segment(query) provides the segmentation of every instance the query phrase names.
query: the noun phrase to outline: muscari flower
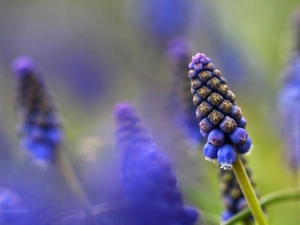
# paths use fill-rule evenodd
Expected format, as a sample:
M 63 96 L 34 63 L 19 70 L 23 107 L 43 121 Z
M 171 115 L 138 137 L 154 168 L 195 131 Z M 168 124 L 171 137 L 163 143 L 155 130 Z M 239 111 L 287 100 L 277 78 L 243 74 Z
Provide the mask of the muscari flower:
M 292 29 L 294 33 L 294 53 L 290 58 L 286 67 L 282 73 L 282 76 L 280 82 L 280 87 L 278 97 L 278 111 L 280 119 L 281 132 L 282 142 L 283 140 L 284 155 L 287 161 L 290 168 L 296 170 L 300 168 L 300 107 L 299 103 L 300 93 L 300 9 L 298 8 L 292 13 Z
M 37 70 L 34 61 L 28 57 L 23 56 L 16 59 L 13 63 L 13 70 L 14 74 L 16 98 L 15 107 L 18 123 L 18 130 L 21 141 L 20 145 L 22 149 L 26 150 L 35 162 L 44 164 L 53 161 L 55 158 L 55 152 L 58 148 L 63 138 L 62 128 L 60 120 L 44 82 Z
M 200 143 L 204 141 L 204 139 L 199 132 L 199 128 L 198 123 L 200 122 L 197 118 L 195 114 L 196 107 L 191 100 L 190 85 L 190 81 L 186 79 L 185 70 L 186 72 L 186 66 L 190 60 L 190 53 L 191 49 L 190 45 L 187 40 L 182 38 L 178 38 L 170 42 L 168 46 L 168 56 L 170 67 L 170 71 L 172 76 L 170 106 L 171 106 L 174 117 L 175 124 L 183 131 L 185 137 L 193 143 Z
M 278 105 L 278 110 L 279 112 L 282 138 L 284 146 L 286 159 L 287 159 L 290 167 L 294 169 L 300 169 L 300 107 L 299 103 L 300 93 L 300 54 L 298 51 L 291 59 L 285 71 L 284 70 L 284 75 L 279 92 Z
M 247 207 L 247 203 L 238 183 L 234 175 L 233 171 L 229 170 L 224 170 L 220 169 L 219 172 L 220 188 L 225 209 L 222 213 L 221 217 L 222 221 L 225 221 L 229 219 L 237 213 Z M 247 174 L 250 179 L 252 186 L 254 186 L 255 185 L 253 180 L 251 176 L 252 174 L 250 170 L 247 166 L 247 161 L 242 155 L 241 158 L 246 169 Z M 244 219 L 247 220 L 251 220 L 251 216 Z
M 164 44 L 176 37 L 184 35 L 187 31 L 189 27 L 191 17 L 192 7 L 195 2 L 192 0 L 184 0 L 186 1 L 178 0 L 137 0 L 136 5 L 135 15 L 138 15 L 137 20 L 141 29 L 143 30 L 147 37 L 151 37 L 151 40 L 155 40 L 156 42 Z
M 117 144 L 121 158 L 121 175 L 124 188 L 124 192 L 136 218 L 136 224 L 153 225 L 159 224 L 172 225 L 179 224 L 186 225 L 195 223 L 198 217 L 197 211 L 191 207 L 184 205 L 181 193 L 179 189 L 177 179 L 172 169 L 168 159 L 156 146 L 133 106 L 128 103 L 119 103 L 115 108 L 114 113 L 116 121 L 116 130 Z
M 196 107 L 197 105 L 196 114 L 197 118 L 201 120 L 199 124 L 203 137 L 207 138 L 207 142 L 204 147 L 203 152 L 206 159 L 211 160 L 217 159 L 223 169 L 232 169 L 232 165 L 236 159 L 236 150 L 239 154 L 243 154 L 251 150 L 252 142 L 245 129 L 246 121 L 242 114 L 241 108 L 236 105 L 236 101 L 234 93 L 228 89 L 227 83 L 221 74 L 221 71 L 217 69 L 208 57 L 205 54 L 199 53 L 192 57 L 192 61 L 189 65 L 189 71 L 188 75 L 191 80 L 191 91 L 193 95 L 193 102 Z

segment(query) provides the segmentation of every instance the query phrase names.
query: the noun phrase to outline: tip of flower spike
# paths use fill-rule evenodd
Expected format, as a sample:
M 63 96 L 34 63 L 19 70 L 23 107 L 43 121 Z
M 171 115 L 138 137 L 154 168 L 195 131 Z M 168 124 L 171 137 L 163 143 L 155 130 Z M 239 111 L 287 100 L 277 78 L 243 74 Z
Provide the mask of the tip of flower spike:
M 118 119 L 126 119 L 130 118 L 137 113 L 133 105 L 127 102 L 119 102 L 115 107 L 113 112 L 115 117 Z
M 27 56 L 20 56 L 13 61 L 12 65 L 12 69 L 13 73 L 17 75 L 18 76 L 23 76 L 31 73 L 35 71 L 36 71 L 36 67 L 35 63 L 33 59 Z

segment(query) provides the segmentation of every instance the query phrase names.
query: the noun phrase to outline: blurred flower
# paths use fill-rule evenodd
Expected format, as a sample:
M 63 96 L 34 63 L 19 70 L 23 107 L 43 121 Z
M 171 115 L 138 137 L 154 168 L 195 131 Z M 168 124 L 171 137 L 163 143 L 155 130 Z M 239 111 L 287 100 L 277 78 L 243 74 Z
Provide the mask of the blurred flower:
M 300 95 L 300 54 L 298 51 L 290 60 L 284 72 L 284 76 L 281 82 L 280 81 L 281 86 L 279 91 L 278 106 L 279 114 L 280 118 L 281 132 L 283 143 L 284 143 L 285 155 L 291 168 L 296 169 L 300 169 L 300 107 L 299 103 Z
M 247 207 L 247 203 L 244 196 L 234 175 L 233 171 L 220 169 L 219 172 L 220 187 L 223 201 L 225 208 L 221 216 L 222 220 L 222 221 L 226 221 L 237 213 Z M 252 174 L 250 170 L 247 166 L 247 163 L 244 157 L 241 157 L 242 161 L 246 168 L 246 171 L 248 175 L 252 184 L 253 187 L 254 183 L 251 177 Z M 252 218 L 250 217 L 245 219 L 248 220 Z
M 210 58 L 206 57 L 205 54 L 199 53 L 192 57 L 192 61 L 189 65 L 189 77 L 191 80 L 191 91 L 193 95 L 193 103 L 197 106 L 196 115 L 201 122 L 199 124 L 200 128 L 207 139 L 207 143 L 204 148 L 204 154 L 207 160 L 213 160 L 217 158 L 223 169 L 231 169 L 236 159 L 236 154 L 234 149 L 235 147 L 238 153 L 243 154 L 249 151 L 252 145 L 251 140 L 244 128 L 245 126 L 245 120 L 242 114 L 241 108 L 236 105 L 234 93 L 228 89 L 227 82 L 222 76 L 220 71 L 216 69 Z M 217 155 L 215 147 L 218 147 Z
M 233 85 L 237 86 L 242 83 L 246 84 L 247 78 L 253 75 L 253 70 L 257 65 L 253 65 L 253 69 L 250 62 L 248 57 L 249 53 L 245 48 L 245 44 L 241 45 L 238 41 L 227 38 L 223 36 L 225 35 L 221 33 L 217 30 L 212 32 L 213 33 L 211 36 L 212 46 L 214 53 L 216 62 L 222 70 L 223 73 L 226 74 L 226 79 Z M 251 62 L 251 58 L 250 61 Z
M 170 42 L 168 46 L 168 58 L 170 66 L 171 78 L 171 104 L 170 104 L 176 125 L 182 130 L 186 138 L 192 142 L 197 144 L 204 140 L 199 132 L 199 128 L 198 123 L 200 122 L 197 118 L 195 114 L 196 107 L 191 100 L 191 95 L 190 80 L 186 79 L 186 68 L 190 61 L 191 49 L 190 45 L 186 39 L 179 38 Z
M 90 108 L 97 104 L 100 100 L 104 98 L 105 93 L 109 91 L 108 84 L 112 84 L 114 80 L 111 73 L 107 68 L 109 67 L 109 62 L 102 57 L 101 53 L 91 50 L 89 46 L 84 46 L 83 47 L 81 43 L 77 44 L 70 44 L 65 48 L 60 50 L 61 59 L 57 62 L 56 66 L 53 70 L 55 74 L 59 74 L 60 77 L 57 77 L 64 85 L 65 90 L 69 93 L 82 104 Z
M 177 179 L 172 169 L 168 159 L 158 148 L 152 140 L 150 135 L 137 114 L 133 106 L 128 103 L 122 103 L 118 104 L 115 108 L 114 113 L 116 121 L 116 126 L 117 144 L 120 152 L 121 160 L 122 179 L 124 187 L 124 192 L 136 216 L 137 224 L 151 225 L 158 224 L 193 224 L 197 221 L 198 214 L 196 210 L 190 207 L 184 205 L 181 193 L 178 187 Z
M 16 102 L 15 106 L 18 122 L 18 131 L 21 138 L 21 148 L 27 151 L 36 163 L 45 163 L 53 161 L 55 157 L 55 152 L 58 148 L 61 142 L 63 137 L 61 123 L 57 114 L 53 103 L 42 78 L 37 71 L 34 61 L 28 57 L 23 56 L 16 59 L 13 63 L 13 69 L 16 88 L 15 90 L 16 94 Z
M 24 224 L 25 220 L 28 219 L 27 216 L 28 212 L 28 208 L 26 208 L 20 197 L 15 193 L 11 190 L 7 188 L 0 188 L 0 220 L 1 224 Z
M 196 2 L 192 0 L 184 0 L 186 1 L 178 0 L 136 0 L 135 15 L 138 15 L 134 18 L 138 23 L 139 27 L 145 34 L 145 36 L 155 41 L 159 44 L 164 44 L 174 38 L 178 36 L 182 36 L 187 33 L 190 26 L 191 18 L 193 10 L 193 4 Z

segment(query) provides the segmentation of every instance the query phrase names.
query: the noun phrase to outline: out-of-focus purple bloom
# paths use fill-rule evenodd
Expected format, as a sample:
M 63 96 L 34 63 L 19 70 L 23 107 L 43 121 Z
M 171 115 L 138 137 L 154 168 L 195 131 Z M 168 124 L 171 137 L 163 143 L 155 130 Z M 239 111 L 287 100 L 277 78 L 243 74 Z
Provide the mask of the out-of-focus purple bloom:
M 135 18 L 137 21 L 140 29 L 144 32 L 146 36 L 160 44 L 166 43 L 175 37 L 182 36 L 187 33 L 192 17 L 191 12 L 193 12 L 192 8 L 195 1 L 191 0 L 184 0 L 186 1 L 178 0 L 138 0 L 136 3 L 135 12 L 137 16 Z
M 61 143 L 63 136 L 61 124 L 55 108 L 44 82 L 38 72 L 34 62 L 31 58 L 23 56 L 16 59 L 13 63 L 13 67 L 12 69 L 14 73 L 16 100 L 15 106 L 18 122 L 18 131 L 21 138 L 20 144 L 21 148 L 26 150 L 32 157 L 35 162 L 45 163 L 53 161 L 55 157 L 55 152 Z
M 252 145 L 252 143 L 245 129 L 246 121 L 242 114 L 241 108 L 236 105 L 235 96 L 233 92 L 228 89 L 227 82 L 222 76 L 220 69 L 219 71 L 207 56 L 205 54 L 199 53 L 192 57 L 192 61 L 189 64 L 190 71 L 189 71 L 188 75 L 191 80 L 191 86 L 193 97 L 193 103 L 197 106 L 196 115 L 201 122 L 199 124 L 202 133 L 208 133 L 207 142 L 212 145 L 219 148 L 217 155 L 218 160 L 221 165 L 221 168 L 227 169 L 231 169 L 236 159 L 236 153 L 234 149 L 236 147 L 237 149 L 242 148 L 238 153 L 242 154 L 248 152 Z M 212 154 L 207 148 L 203 152 L 206 159 L 212 160 L 215 158 L 210 158 Z
M 88 106 L 89 108 L 98 103 L 103 97 L 105 92 L 109 90 L 109 86 L 113 81 L 111 74 L 107 68 L 109 66 L 104 63 L 102 58 L 93 52 L 92 50 L 86 49 L 84 47 L 75 45 L 73 48 L 71 47 L 64 49 L 65 51 L 60 53 L 64 57 L 57 63 L 57 67 L 53 71 L 61 76 L 56 78 L 66 85 L 64 85 L 66 91 L 72 95 L 75 99 L 79 100 L 81 104 Z
M 1 224 L 25 224 L 24 220 L 28 219 L 27 217 L 29 210 L 30 209 L 26 208 L 20 197 L 15 193 L 11 190 L 6 188 L 0 188 L 0 220 Z
M 170 42 L 168 46 L 168 58 L 170 66 L 171 78 L 171 92 L 170 105 L 176 125 L 183 131 L 185 137 L 193 143 L 197 144 L 203 142 L 204 140 L 199 132 L 199 128 L 198 123 L 200 122 L 197 118 L 195 114 L 196 107 L 191 100 L 191 96 L 190 81 L 186 77 L 186 68 L 190 61 L 191 49 L 190 45 L 188 41 L 182 38 L 178 38 Z
M 300 107 L 299 103 L 300 95 L 300 54 L 298 51 L 290 60 L 288 66 L 284 72 L 284 76 L 281 85 L 278 98 L 278 108 L 280 117 L 281 133 L 285 151 L 285 155 L 291 168 L 296 169 L 300 169 Z
M 183 224 L 187 225 L 196 223 L 198 215 L 197 211 L 190 207 L 185 206 L 183 202 L 181 193 L 178 187 L 177 179 L 172 169 L 168 159 L 158 148 L 152 140 L 150 135 L 137 114 L 133 106 L 128 103 L 119 103 L 115 108 L 114 113 L 116 121 L 116 126 L 117 144 L 120 152 L 121 158 L 122 179 L 124 187 L 124 192 L 136 216 L 136 224 L 154 225 L 157 224 Z

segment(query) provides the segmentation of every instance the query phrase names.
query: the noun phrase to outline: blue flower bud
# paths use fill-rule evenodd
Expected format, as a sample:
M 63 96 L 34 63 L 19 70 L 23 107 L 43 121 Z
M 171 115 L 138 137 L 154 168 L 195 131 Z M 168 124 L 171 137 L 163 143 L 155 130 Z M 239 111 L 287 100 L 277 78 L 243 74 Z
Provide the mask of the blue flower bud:
M 216 129 L 215 129 L 210 132 L 209 132 L 207 140 L 209 144 L 214 145 L 212 146 L 220 147 L 224 144 L 225 140 L 225 135 L 223 131 L 222 131 L 218 128 Z
M 231 170 L 232 169 L 232 165 L 236 160 L 236 154 L 234 149 L 232 145 L 228 144 L 226 144 L 219 148 L 218 155 L 218 161 L 223 169 L 227 170 L 227 169 Z
M 221 219 L 223 221 L 225 221 L 231 218 L 234 214 L 235 213 L 230 212 L 232 211 L 226 210 L 222 212 Z
M 238 145 L 242 145 L 245 144 L 246 140 L 247 140 L 248 134 L 246 130 L 242 128 L 237 127 L 232 133 L 228 134 L 228 136 L 232 142 Z
M 237 127 L 240 127 L 245 129 L 246 125 L 247 125 L 247 121 L 245 117 L 243 117 L 238 121 L 237 122 Z
M 238 153 L 243 154 L 249 152 L 249 149 L 250 151 L 252 147 L 253 147 L 251 138 L 248 136 L 246 142 L 242 145 L 236 145 L 236 150 L 237 148 Z
M 203 148 L 203 153 L 205 157 L 205 159 L 209 161 L 213 161 L 218 158 L 218 147 L 212 145 L 208 143 L 206 143 Z

